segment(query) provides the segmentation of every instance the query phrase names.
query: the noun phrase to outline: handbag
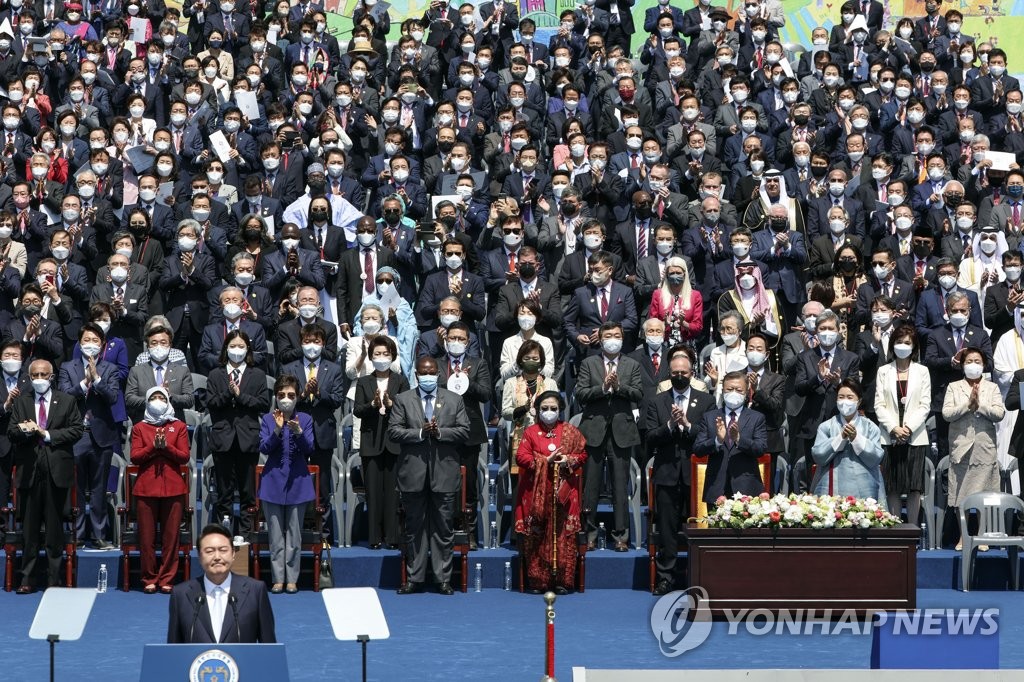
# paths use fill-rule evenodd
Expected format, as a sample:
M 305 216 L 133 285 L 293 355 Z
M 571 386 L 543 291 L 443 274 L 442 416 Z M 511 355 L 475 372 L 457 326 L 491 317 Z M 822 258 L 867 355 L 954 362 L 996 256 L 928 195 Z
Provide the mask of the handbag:
M 334 588 L 333 572 L 330 549 L 330 545 L 326 539 L 322 540 L 320 561 L 319 590 Z

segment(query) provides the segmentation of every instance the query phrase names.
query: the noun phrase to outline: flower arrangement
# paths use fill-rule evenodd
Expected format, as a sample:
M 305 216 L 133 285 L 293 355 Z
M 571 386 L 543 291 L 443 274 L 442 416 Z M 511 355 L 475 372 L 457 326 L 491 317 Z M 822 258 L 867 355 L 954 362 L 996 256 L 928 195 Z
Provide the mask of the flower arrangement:
M 708 517 L 699 520 L 714 528 L 854 528 L 863 529 L 895 526 L 901 523 L 900 519 L 887 512 L 878 501 L 872 498 L 861 499 L 850 496 L 783 495 L 779 494 L 773 497 L 766 492 L 754 497 L 737 493 L 731 499 L 721 496 L 716 500 L 714 509 Z

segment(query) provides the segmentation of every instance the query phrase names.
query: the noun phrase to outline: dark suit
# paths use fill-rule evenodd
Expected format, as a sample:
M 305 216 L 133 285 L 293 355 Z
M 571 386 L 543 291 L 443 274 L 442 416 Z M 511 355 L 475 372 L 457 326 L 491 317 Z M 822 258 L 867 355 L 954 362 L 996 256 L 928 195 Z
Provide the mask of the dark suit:
M 288 374 L 295 377 L 300 386 L 298 403 L 296 410 L 308 414 L 313 419 L 314 435 L 314 450 L 309 463 L 319 466 L 321 472 L 330 472 L 333 455 L 337 446 L 338 424 L 335 416 L 336 410 L 344 404 L 345 379 L 342 367 L 324 358 L 322 354 L 316 369 L 316 392 L 310 393 L 305 390 L 308 380 L 309 360 L 304 357 L 282 367 L 281 374 Z M 322 474 L 319 479 L 321 505 L 331 507 L 332 476 Z
M 183 350 L 190 344 L 194 361 L 201 344 L 202 332 L 208 321 L 209 309 L 207 293 L 218 281 L 215 263 L 208 253 L 194 253 L 192 274 L 184 276 L 180 254 L 175 253 L 166 257 L 164 261 L 164 272 L 159 284 L 164 296 L 165 314 L 175 330 L 173 342 L 174 347 Z M 189 306 L 189 315 L 185 315 L 185 305 Z
M 376 273 L 367 276 L 364 271 L 365 259 L 363 247 L 344 250 L 341 254 L 338 269 L 336 295 L 338 303 L 338 313 L 343 322 L 354 325 L 356 316 L 362 304 L 362 299 L 365 294 L 365 284 L 368 279 L 371 283 L 370 287 L 374 288 Z M 389 248 L 375 245 L 373 261 L 377 269 L 387 266 L 396 267 L 396 258 L 394 252 Z
M 39 396 L 30 390 L 22 393 L 13 403 L 7 434 L 15 449 L 15 465 L 17 469 L 14 484 L 18 489 L 19 508 L 23 521 L 24 543 L 22 569 L 22 586 L 30 586 L 41 543 L 40 528 L 45 524 L 46 529 L 45 542 L 48 564 L 48 586 L 58 585 L 63 544 L 65 539 L 63 525 L 64 511 L 68 503 L 69 489 L 74 483 L 74 461 L 73 448 L 84 432 L 84 427 L 73 397 L 51 389 L 45 428 L 51 441 L 45 442 L 36 434 L 24 434 L 18 425 L 25 421 L 37 422 L 37 407 Z
M 597 288 L 590 283 L 580 287 L 564 302 L 564 322 L 567 339 L 576 347 L 579 358 L 599 352 L 600 343 L 581 347 L 576 338 L 582 334 L 590 334 L 601 326 L 603 322 L 612 321 L 621 323 L 623 330 L 623 350 L 627 352 L 632 349 L 638 325 L 638 316 L 632 290 L 624 285 L 612 280 L 608 304 L 608 314 L 602 318 L 599 298 Z
M 739 436 L 735 442 L 717 442 L 717 419 L 721 418 L 728 426 L 730 410 L 719 409 L 705 412 L 700 422 L 694 445 L 695 454 L 709 457 L 704 484 L 703 501 L 711 506 L 719 496 L 731 497 L 736 492 L 755 496 L 764 491 L 763 479 L 760 474 L 757 461 L 767 450 L 767 433 L 764 415 L 748 407 L 744 407 L 738 416 Z
M 764 416 L 767 430 L 767 452 L 773 456 L 773 471 L 776 457 L 785 450 L 785 443 L 782 431 L 783 422 L 785 418 L 786 390 L 786 378 L 781 374 L 770 371 L 765 367 L 757 380 L 756 388 L 749 406 Z M 748 371 L 748 382 L 751 375 Z
M 0 371 L 0 505 L 6 506 L 9 502 L 10 497 L 12 468 L 14 464 L 14 453 L 11 441 L 7 433 L 10 420 L 11 412 L 4 408 L 9 393 L 7 385 L 7 374 Z M 32 392 L 31 384 L 25 367 L 21 373 L 13 377 L 15 384 L 23 395 Z M 0 522 L 0 527 L 6 527 L 6 518 Z
M 416 325 L 422 329 L 435 328 L 438 324 L 437 312 L 441 301 L 450 295 L 449 280 L 452 273 L 445 269 L 427 276 L 424 282 L 415 306 Z M 458 297 L 462 304 L 463 315 L 461 319 L 469 325 L 474 332 L 477 328 L 475 323 L 483 321 L 486 315 L 484 283 L 482 278 L 463 267 L 460 272 L 462 283 L 461 293 Z
M 672 422 L 672 407 L 676 398 L 674 389 L 662 392 L 649 400 L 645 413 L 646 441 L 654 451 L 652 481 L 656 487 L 657 530 L 661 541 L 657 561 L 658 579 L 673 581 L 678 550 L 678 533 L 681 521 L 694 511 L 689 509 L 690 459 L 702 415 L 715 409 L 714 397 L 690 387 L 685 407 L 690 428 L 682 429 Z
M 262 262 L 262 271 L 261 282 L 271 293 L 275 300 L 279 299 L 280 294 L 287 279 L 293 275 L 301 284 L 320 290 L 324 288 L 326 280 L 318 252 L 300 247 L 297 251 L 299 259 L 299 266 L 297 271 L 292 275 L 286 265 L 286 254 L 283 249 L 278 249 L 268 253 Z
M 389 437 L 388 429 L 392 408 L 385 408 L 384 416 L 373 404 L 378 388 L 376 376 L 368 375 L 357 379 L 353 414 L 360 419 L 360 452 L 366 495 L 368 526 L 368 541 L 370 545 L 385 543 L 392 546 L 399 544 L 398 497 L 396 477 L 396 462 L 401 447 Z M 386 392 L 393 398 L 409 389 L 408 380 L 400 373 L 392 372 L 389 377 Z
M 221 351 L 223 347 L 228 333 L 226 320 L 207 325 L 203 330 L 201 343 L 197 356 L 197 367 L 199 372 L 208 373 L 218 365 Z M 267 368 L 267 346 L 263 328 L 255 322 L 243 318 L 238 321 L 238 328 L 247 334 L 250 341 L 250 349 L 253 354 L 253 365 L 266 372 Z
M 816 437 L 818 425 L 837 414 L 836 401 L 838 383 L 824 384 L 819 378 L 818 363 L 823 357 L 820 347 L 801 352 L 795 362 L 795 394 L 806 398 L 799 413 L 790 419 L 791 457 L 794 461 L 804 456 L 807 464 L 805 478 L 802 483 L 808 486 L 810 481 L 810 450 Z M 841 381 L 851 377 L 856 378 L 859 370 L 859 357 L 854 353 L 837 346 L 832 349 L 831 370 L 839 373 Z
M 871 302 L 877 296 L 885 292 L 882 286 L 872 274 L 866 282 L 858 287 L 856 295 L 854 330 L 858 329 L 862 325 L 866 325 L 870 330 L 871 316 Z M 913 285 L 909 282 L 895 278 L 891 284 L 891 293 L 889 297 L 895 302 L 895 311 L 903 313 L 904 320 L 913 320 L 916 308 L 916 298 Z
M 991 331 L 991 341 L 993 348 L 997 345 L 1000 338 L 1003 334 L 1012 331 L 1014 324 L 1014 316 L 1012 311 L 1007 309 L 1009 294 L 1008 284 L 1004 281 L 990 285 L 985 291 L 984 306 L 984 323 Z
M 229 600 L 233 600 L 226 605 L 220 633 L 213 632 L 209 600 L 206 595 L 204 577 L 200 576 L 174 586 L 170 599 L 167 641 L 169 644 L 186 643 L 212 644 L 217 642 L 224 643 L 276 643 L 274 618 L 265 583 L 237 574 L 232 574 Z
M 947 324 L 945 304 L 941 289 L 937 285 L 927 289 L 920 294 L 915 314 L 914 323 L 922 344 L 926 342 L 931 330 Z M 952 290 L 967 295 L 970 307 L 968 327 L 982 327 L 982 309 L 975 292 L 957 287 Z
M 299 317 L 280 324 L 277 331 L 277 339 L 275 345 L 275 353 L 279 367 L 295 361 L 303 357 L 300 334 L 301 327 L 305 325 Z M 325 341 L 322 355 L 323 359 L 333 362 L 338 360 L 337 341 L 338 327 L 317 316 L 311 323 L 321 328 L 325 334 Z
M 124 290 L 122 296 L 123 314 L 119 316 L 115 315 L 107 335 L 121 338 L 125 341 L 131 361 L 142 351 L 142 332 L 149 315 L 148 305 L 149 297 L 144 280 L 140 283 L 125 282 L 122 286 Z M 99 302 L 110 304 L 114 297 L 115 285 L 110 283 L 96 284 L 92 289 L 89 300 L 90 305 Z
M 21 342 L 22 348 L 23 366 L 27 367 L 33 360 L 42 359 L 50 361 L 55 368 L 59 367 L 63 352 L 63 337 L 60 324 L 51 320 L 41 318 L 38 336 L 33 341 L 25 342 L 26 323 L 20 318 L 14 318 L 5 326 L 0 334 L 3 343 L 13 340 Z
M 424 402 L 418 387 L 395 396 L 387 434 L 401 449 L 396 477 L 405 513 L 405 556 L 408 583 L 422 584 L 426 577 L 428 549 L 430 554 L 431 572 L 439 583 L 450 582 L 451 562 L 454 535 L 452 523 L 456 496 L 461 482 L 458 446 L 470 436 L 470 421 L 461 397 L 443 388 L 437 388 L 431 398 L 433 417 L 439 426 L 439 437 L 433 438 L 422 433 L 425 422 Z
M 207 405 L 211 421 L 209 441 L 214 463 L 217 492 L 215 504 L 216 518 L 233 517 L 233 494 L 238 491 L 241 514 L 239 532 L 245 538 L 252 529 L 252 515 L 245 512 L 254 502 L 255 469 L 259 455 L 260 417 L 269 410 L 271 403 L 265 373 L 260 369 L 247 366 L 241 377 L 239 394 L 235 396 L 229 388 L 229 376 L 226 367 L 218 366 L 208 374 Z
M 584 508 L 590 510 L 586 522 L 587 538 L 593 543 L 597 533 L 597 503 L 601 485 L 603 468 L 607 461 L 612 477 L 614 521 L 611 536 L 618 542 L 629 543 L 629 526 L 627 510 L 627 480 L 633 448 L 640 444 L 639 430 L 632 413 L 642 399 L 643 391 L 640 366 L 636 361 L 620 354 L 615 361 L 619 384 L 617 389 L 606 393 L 603 386 L 607 371 L 607 357 L 601 352 L 585 358 L 581 363 L 575 393 L 577 403 L 583 408 L 579 429 L 586 440 L 588 455 L 584 473 Z
M 129 372 L 124 395 L 126 409 L 131 420 L 135 422 L 143 418 L 146 405 L 146 393 L 156 385 L 155 365 L 151 362 L 133 366 Z M 194 387 L 191 374 L 187 366 L 165 362 L 163 366 L 162 378 L 167 387 L 171 404 L 174 408 L 176 418 L 184 422 L 184 409 L 191 409 L 194 404 Z

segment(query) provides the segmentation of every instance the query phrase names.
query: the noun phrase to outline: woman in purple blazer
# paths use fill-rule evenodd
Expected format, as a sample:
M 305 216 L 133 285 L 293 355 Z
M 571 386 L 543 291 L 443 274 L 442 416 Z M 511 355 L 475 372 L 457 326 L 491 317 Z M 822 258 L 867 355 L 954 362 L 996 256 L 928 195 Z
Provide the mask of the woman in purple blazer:
M 297 380 L 289 375 L 282 375 L 276 380 L 274 391 L 278 408 L 260 418 L 260 453 L 267 456 L 260 482 L 259 496 L 268 528 L 273 584 L 270 592 L 277 594 L 282 592 L 295 593 L 299 569 L 302 524 L 307 504 L 315 499 L 312 477 L 307 466 L 314 447 L 313 421 L 309 414 L 295 412 L 300 388 Z

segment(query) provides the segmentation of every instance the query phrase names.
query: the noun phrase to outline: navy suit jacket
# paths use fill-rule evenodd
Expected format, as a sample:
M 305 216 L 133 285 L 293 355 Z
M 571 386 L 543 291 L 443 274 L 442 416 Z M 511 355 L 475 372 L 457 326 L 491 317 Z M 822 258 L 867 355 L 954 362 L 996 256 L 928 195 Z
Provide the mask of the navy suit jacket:
M 738 417 L 739 437 L 733 444 L 718 443 L 716 419 L 720 418 L 727 422 L 726 411 L 720 409 L 704 412 L 698 427 L 698 434 L 694 443 L 694 454 L 709 457 L 704 481 L 703 500 L 711 506 L 719 496 L 740 492 L 756 496 L 765 490 L 756 459 L 767 452 L 767 429 L 764 415 L 746 406 Z
M 764 262 L 768 267 L 769 274 L 775 278 L 789 302 L 795 303 L 803 301 L 806 296 L 804 285 L 803 269 L 807 261 L 807 253 L 803 234 L 792 230 L 788 232 L 791 249 L 777 256 L 774 247 L 774 233 L 769 229 L 755 231 L 750 256 L 757 261 Z
M 164 272 L 159 284 L 164 298 L 165 313 L 175 330 L 179 327 L 184 316 L 184 306 L 188 303 L 193 323 L 198 326 L 205 326 L 209 315 L 209 306 L 206 293 L 218 282 L 215 265 L 212 257 L 207 253 L 196 252 L 193 262 L 194 268 L 192 274 L 183 280 L 179 253 L 173 253 L 165 258 Z
M 72 396 L 77 402 L 78 408 L 84 419 L 88 414 L 89 428 L 93 437 L 100 446 L 112 447 L 121 440 L 120 424 L 127 419 L 123 394 L 120 387 L 119 371 L 116 365 L 102 360 L 97 363 L 97 370 L 100 375 L 100 380 L 94 383 L 87 391 L 83 391 L 81 384 L 85 377 L 84 361 L 80 360 L 72 360 L 61 364 L 59 371 L 58 390 Z
M 212 644 L 216 642 L 227 643 L 276 643 L 274 618 L 265 583 L 234 573 L 231 577 L 231 589 L 228 600 L 233 600 L 226 608 L 219 637 L 214 635 L 208 600 L 206 599 L 204 577 L 200 576 L 174 586 L 170 599 L 167 642 L 171 644 L 184 643 Z
M 837 384 L 824 385 L 819 379 L 818 364 L 822 356 L 818 349 L 810 349 L 801 352 L 797 357 L 795 365 L 795 391 L 797 395 L 806 398 L 798 415 L 790 420 L 790 436 L 812 440 L 816 437 L 818 425 L 837 414 L 836 402 Z M 860 367 L 860 360 L 858 354 L 838 347 L 832 349 L 831 369 L 839 373 L 842 380 L 852 377 L 856 378 Z
M 220 364 L 220 356 L 227 334 L 226 322 L 222 321 L 204 326 L 201 345 L 198 354 L 199 371 L 207 374 Z M 267 352 L 266 337 L 262 326 L 257 323 L 243 318 L 239 325 L 240 330 L 246 333 L 250 340 L 250 346 L 253 353 L 253 365 L 267 372 Z
M 947 323 L 943 298 L 937 286 L 933 286 L 921 292 L 918 301 L 915 316 L 915 326 L 921 339 L 919 343 L 923 346 L 927 340 L 931 330 L 946 325 Z M 976 294 L 972 291 L 956 287 L 954 291 L 966 294 L 970 304 L 968 327 L 982 327 L 982 309 Z
M 321 450 L 334 450 L 337 444 L 337 421 L 335 417 L 336 410 L 345 402 L 345 377 L 340 366 L 321 357 L 317 370 L 317 392 L 311 395 L 306 392 L 308 359 L 303 358 L 284 365 L 282 373 L 295 377 L 300 386 L 297 410 L 309 414 L 313 420 L 314 434 L 316 447 Z
M 945 325 L 932 329 L 924 346 L 923 363 L 930 370 L 932 394 L 932 410 L 938 412 L 942 410 L 946 389 L 951 382 L 960 380 L 963 376 L 962 369 L 952 367 L 951 360 L 957 350 L 951 325 Z M 975 346 L 983 352 L 985 371 L 991 371 L 993 363 L 993 349 L 988 333 L 980 326 L 975 325 L 972 320 L 963 330 L 964 334 L 963 348 Z M 1015 388 L 1009 392 L 1017 392 Z
M 441 300 L 450 295 L 448 270 L 446 269 L 427 276 L 422 287 L 415 310 L 417 325 L 422 328 L 438 326 L 437 313 Z M 484 320 L 486 315 L 484 281 L 480 276 L 467 272 L 464 266 L 461 272 L 462 283 L 462 293 L 459 297 L 462 303 L 463 314 L 461 320 L 470 325 L 472 331 L 476 330 L 476 323 Z
M 603 320 L 600 313 L 600 304 L 597 298 L 597 288 L 590 283 L 578 288 L 564 302 L 564 321 L 567 338 L 581 351 L 592 354 L 600 352 L 600 343 L 581 349 L 577 343 L 577 336 L 591 333 L 600 327 L 603 322 L 608 321 L 621 322 L 623 329 L 623 352 L 630 352 L 633 348 L 634 339 L 638 326 L 638 316 L 632 289 L 622 283 L 612 281 L 607 316 Z
M 286 266 L 286 254 L 281 248 L 266 255 L 262 262 L 262 271 L 261 282 L 272 294 L 276 298 L 281 288 L 289 276 L 288 268 Z M 297 274 L 298 281 L 305 285 L 311 286 L 319 290 L 324 288 L 326 281 L 318 252 L 299 247 L 298 252 L 300 265 Z

